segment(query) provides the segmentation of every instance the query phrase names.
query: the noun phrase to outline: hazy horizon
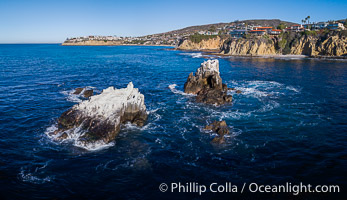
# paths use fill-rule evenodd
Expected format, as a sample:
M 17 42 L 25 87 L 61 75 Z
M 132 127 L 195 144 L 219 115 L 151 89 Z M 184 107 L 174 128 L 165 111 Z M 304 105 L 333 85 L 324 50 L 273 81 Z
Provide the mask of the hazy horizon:
M 122 1 L 99 0 L 53 1 L 34 0 L 29 2 L 21 0 L 6 1 L 0 0 L 0 16 L 3 20 L 0 23 L 2 30 L 0 33 L 0 43 L 61 43 L 68 37 L 96 35 L 139 36 L 166 32 L 191 26 L 219 23 L 226 23 L 238 20 L 261 19 L 278 19 L 291 22 L 300 23 L 302 19 L 307 16 L 311 16 L 310 22 L 345 19 L 345 9 L 347 5 L 346 1 L 339 0 L 334 2 L 328 1 L 309 1 L 303 2 L 297 1 L 288 2 L 270 1 L 259 3 L 254 0 L 243 2 L 234 2 L 219 0 L 212 3 L 208 1 L 168 1 L 166 2 L 154 0 L 143 2 L 136 0 L 126 2 Z

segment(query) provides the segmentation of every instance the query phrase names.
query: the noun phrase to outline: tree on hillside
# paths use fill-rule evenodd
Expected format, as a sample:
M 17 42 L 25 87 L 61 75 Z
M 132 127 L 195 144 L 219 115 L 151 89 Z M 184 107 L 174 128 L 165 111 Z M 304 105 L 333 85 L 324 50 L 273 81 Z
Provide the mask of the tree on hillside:
M 308 24 L 309 22 L 310 16 L 307 16 Z
M 213 32 L 214 32 L 216 31 L 216 27 L 215 26 L 211 26 L 211 28 L 210 26 L 208 31 Z
M 281 23 L 277 26 L 277 30 L 278 29 L 282 30 L 286 28 L 286 25 L 282 23 Z

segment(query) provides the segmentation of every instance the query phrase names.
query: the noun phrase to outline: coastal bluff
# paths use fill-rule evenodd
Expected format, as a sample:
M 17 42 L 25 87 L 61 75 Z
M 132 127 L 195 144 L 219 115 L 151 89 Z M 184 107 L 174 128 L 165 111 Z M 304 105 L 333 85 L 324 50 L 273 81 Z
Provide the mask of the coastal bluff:
M 302 55 L 314 57 L 335 56 L 339 57 L 347 55 L 347 31 L 332 31 L 334 32 L 324 33 L 317 35 L 313 35 L 302 33 L 286 32 L 276 36 L 270 37 L 266 35 L 262 36 L 256 36 L 236 38 L 230 38 L 223 40 L 215 38 L 204 39 L 197 43 L 189 40 L 189 38 L 183 39 L 177 49 L 184 50 L 216 50 L 219 46 L 218 53 L 222 55 L 249 56 L 293 55 Z
M 206 40 L 202 40 L 199 42 L 195 42 L 191 40 L 187 39 L 180 41 L 182 42 L 178 45 L 177 49 L 182 50 L 218 50 L 221 48 L 225 41 L 225 38 L 222 38 L 218 36 Z

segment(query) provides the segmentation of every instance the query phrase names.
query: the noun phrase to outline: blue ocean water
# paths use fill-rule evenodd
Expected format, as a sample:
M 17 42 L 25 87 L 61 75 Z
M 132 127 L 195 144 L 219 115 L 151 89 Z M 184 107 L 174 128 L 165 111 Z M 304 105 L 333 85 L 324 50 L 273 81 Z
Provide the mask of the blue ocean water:
M 183 182 L 196 182 L 203 184 L 232 182 L 240 185 L 244 183 L 280 184 L 285 182 L 315 184 L 337 184 L 346 187 L 347 173 L 347 62 L 335 60 L 251 58 L 230 57 L 219 58 L 221 77 L 228 86 L 241 90 L 241 94 L 233 93 L 233 104 L 219 107 L 194 103 L 194 97 L 183 94 L 183 86 L 190 72 L 194 72 L 207 57 L 197 52 L 185 52 L 159 47 L 114 46 L 110 47 L 38 45 L 0 45 L 0 198 L 5 199 L 40 199 L 63 198 L 108 199 L 171 198 L 178 194 L 185 198 L 187 194 L 161 193 L 158 188 L 160 183 Z M 71 92 L 77 87 L 92 87 L 97 91 L 113 86 L 122 89 L 131 81 L 145 96 L 145 102 L 150 116 L 145 126 L 141 128 L 130 125 L 123 126 L 119 136 L 113 145 L 97 151 L 89 151 L 73 146 L 70 142 L 58 143 L 51 140 L 45 134 L 56 125 L 56 119 L 66 110 L 81 100 Z M 203 130 L 204 126 L 215 120 L 225 120 L 232 130 L 224 145 L 210 144 L 215 134 Z M 197 198 L 198 194 L 190 194 L 189 198 Z

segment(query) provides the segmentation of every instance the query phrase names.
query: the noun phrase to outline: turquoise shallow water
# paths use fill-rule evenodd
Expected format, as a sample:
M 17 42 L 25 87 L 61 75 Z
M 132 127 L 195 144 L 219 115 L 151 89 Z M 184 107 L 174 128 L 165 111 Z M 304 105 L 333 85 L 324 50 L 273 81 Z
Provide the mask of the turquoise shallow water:
M 177 51 L 160 47 L 113 46 L 109 47 L 72 47 L 56 45 L 0 45 L 0 194 L 4 199 L 43 198 L 88 198 L 109 199 L 148 198 L 199 197 L 195 194 L 162 193 L 157 189 L 160 183 L 183 182 L 197 182 L 203 184 L 231 182 L 240 185 L 245 182 L 256 182 L 266 184 L 294 183 L 301 182 L 313 184 L 338 184 L 346 187 L 347 173 L 347 91 L 347 65 L 346 61 L 305 59 L 219 58 L 221 77 L 228 86 L 243 90 L 241 94 L 233 94 L 233 105 L 216 107 L 194 103 L 193 97 L 183 94 L 183 86 L 190 72 L 194 72 L 206 58 L 199 53 Z M 79 98 L 70 93 L 77 87 L 93 87 L 97 92 L 109 86 L 125 87 L 130 80 L 144 94 L 149 116 L 147 124 L 142 128 L 129 125 L 123 126 L 120 134 L 113 145 L 98 151 L 87 151 L 74 146 L 70 143 L 55 143 L 44 134 L 53 127 L 60 114 L 78 102 Z M 225 145 L 214 145 L 210 143 L 215 135 L 202 129 L 213 120 L 226 120 L 232 131 Z

